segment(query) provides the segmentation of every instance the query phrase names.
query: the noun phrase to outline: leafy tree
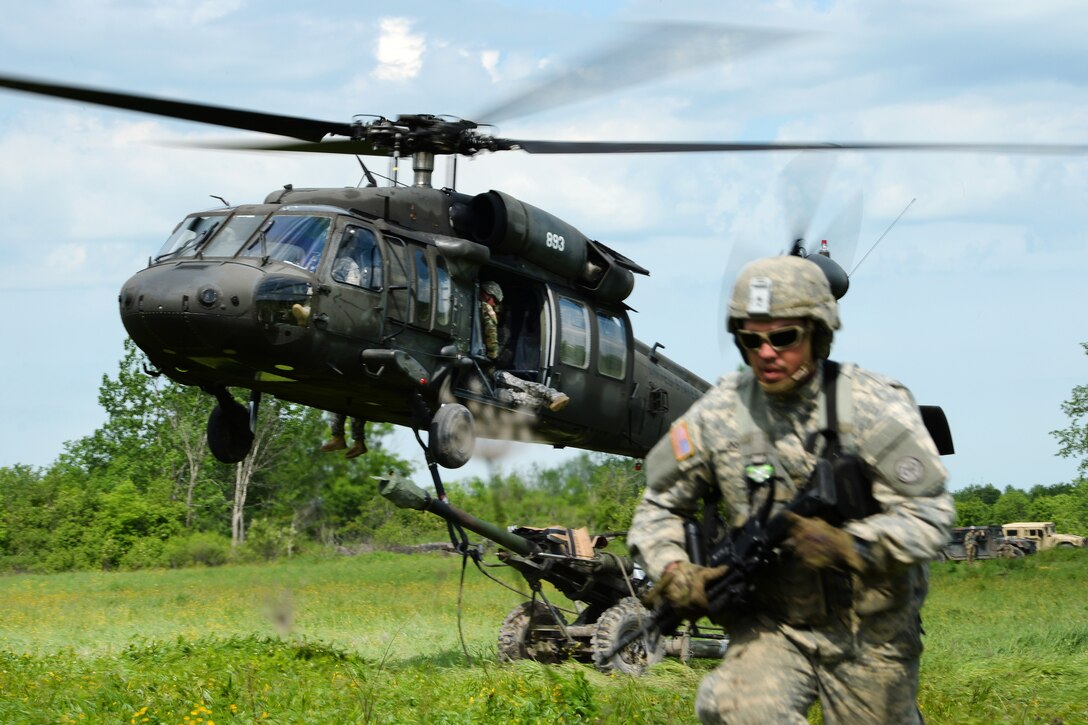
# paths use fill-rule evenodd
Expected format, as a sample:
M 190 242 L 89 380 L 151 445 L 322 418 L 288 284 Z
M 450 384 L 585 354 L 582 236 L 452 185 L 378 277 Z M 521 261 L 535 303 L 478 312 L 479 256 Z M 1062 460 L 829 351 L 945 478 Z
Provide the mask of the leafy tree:
M 1061 407 L 1063 411 L 1070 419 L 1070 424 L 1067 428 L 1051 431 L 1051 435 L 1058 439 L 1059 449 L 1058 455 L 1065 458 L 1079 458 L 1078 471 L 1082 474 L 1088 474 L 1088 385 L 1079 385 L 1074 388 L 1069 399 L 1062 403 Z M 1083 349 L 1088 355 L 1088 343 L 1081 343 Z
M 992 511 L 994 519 L 992 523 L 1002 524 L 1011 522 L 1022 521 L 1027 517 L 1030 505 L 1030 499 L 1024 492 L 1009 486 L 994 504 Z
M 956 506 L 957 515 L 956 526 L 982 526 L 989 525 L 994 518 L 992 508 L 978 498 L 967 498 L 963 500 L 956 499 Z
M 1048 486 L 1042 485 L 1034 485 L 1028 492 L 1028 497 L 1032 500 L 1067 493 L 1072 493 L 1074 490 L 1074 484 L 1070 483 L 1060 483 Z
M 993 506 L 1001 496 L 1001 492 L 991 484 L 973 484 L 951 494 L 957 503 L 971 499 L 977 499 L 987 506 Z
M 277 445 L 279 455 L 275 466 L 264 472 L 254 483 L 252 508 L 262 519 L 293 529 L 303 536 L 329 544 L 368 539 L 373 531 L 395 515 L 395 508 L 377 494 L 377 478 L 392 472 L 402 476 L 412 475 L 412 465 L 387 447 L 386 442 L 394 430 L 390 424 L 367 423 L 366 429 L 367 454 L 348 460 L 340 452 L 322 453 L 316 450 L 329 430 L 323 411 L 296 406 L 298 415 L 293 421 L 289 432 L 279 438 Z
M 184 501 L 186 529 L 193 527 L 194 511 L 199 484 L 206 482 L 214 463 L 210 463 L 206 422 L 213 406 L 213 399 L 196 388 L 167 382 L 159 400 L 161 420 L 160 429 L 160 439 L 170 453 L 169 458 L 172 479 L 176 481 L 180 494 Z
M 236 547 L 245 542 L 245 527 L 244 516 L 249 487 L 255 475 L 265 469 L 270 468 L 278 457 L 276 442 L 288 425 L 283 418 L 289 418 L 295 411 L 274 398 L 261 406 L 256 421 L 252 446 L 248 454 L 234 468 L 233 504 L 231 512 L 231 537 L 232 547 Z

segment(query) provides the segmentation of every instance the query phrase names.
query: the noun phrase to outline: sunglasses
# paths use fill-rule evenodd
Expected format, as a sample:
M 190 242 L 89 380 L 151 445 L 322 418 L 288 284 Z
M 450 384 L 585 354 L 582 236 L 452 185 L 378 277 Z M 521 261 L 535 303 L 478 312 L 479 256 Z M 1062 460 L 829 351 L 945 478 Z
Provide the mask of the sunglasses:
M 807 327 L 800 325 L 792 325 L 765 332 L 759 332 L 747 330 L 737 330 L 735 334 L 741 345 L 748 350 L 759 350 L 764 343 L 768 344 L 776 351 L 780 351 L 794 347 L 802 341 L 808 331 Z

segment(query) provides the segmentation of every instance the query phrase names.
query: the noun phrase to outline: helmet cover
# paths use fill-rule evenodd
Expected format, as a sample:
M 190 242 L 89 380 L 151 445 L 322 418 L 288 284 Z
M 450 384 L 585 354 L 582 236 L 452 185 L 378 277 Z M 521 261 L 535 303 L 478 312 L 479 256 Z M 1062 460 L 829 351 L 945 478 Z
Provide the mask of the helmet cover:
M 750 319 L 813 319 L 830 332 L 840 328 L 837 304 L 826 276 L 817 265 L 803 258 L 790 255 L 783 255 L 756 260 L 745 266 L 737 277 L 729 307 L 727 325 L 729 332 L 737 330 L 739 321 Z
M 503 292 L 501 287 L 496 281 L 488 281 L 483 283 L 482 290 L 486 293 L 492 296 L 500 303 L 503 301 Z

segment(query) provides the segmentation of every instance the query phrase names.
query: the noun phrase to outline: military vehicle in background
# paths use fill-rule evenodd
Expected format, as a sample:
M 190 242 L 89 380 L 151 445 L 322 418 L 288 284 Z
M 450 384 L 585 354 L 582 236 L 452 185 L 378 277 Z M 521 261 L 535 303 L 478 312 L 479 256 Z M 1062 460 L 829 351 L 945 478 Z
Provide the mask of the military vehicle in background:
M 1004 524 L 1001 528 L 1003 533 L 1006 537 L 1018 537 L 1035 542 L 1040 550 L 1046 550 L 1058 547 L 1069 548 L 1078 547 L 1083 549 L 1086 545 L 1086 538 L 1078 535 L 1056 533 L 1054 522 L 1016 522 Z
M 964 542 L 965 535 L 973 528 L 982 531 L 983 535 L 978 538 L 975 558 L 979 560 L 1001 558 L 1005 559 L 1018 558 L 1035 553 L 1038 548 L 1037 543 L 1029 539 L 1006 534 L 999 525 L 991 525 L 984 527 L 957 527 L 953 529 L 951 541 L 944 547 L 938 559 L 942 561 L 962 561 L 968 559 Z

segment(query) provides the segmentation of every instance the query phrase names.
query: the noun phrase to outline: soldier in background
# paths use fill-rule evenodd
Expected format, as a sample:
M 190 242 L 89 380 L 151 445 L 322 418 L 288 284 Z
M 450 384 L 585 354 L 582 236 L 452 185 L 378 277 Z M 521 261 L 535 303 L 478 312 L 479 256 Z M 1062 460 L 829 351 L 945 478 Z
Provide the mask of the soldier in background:
M 819 698 L 825 722 L 853 725 L 907 725 L 923 722 L 916 705 L 921 647 L 920 608 L 928 589 L 927 564 L 948 540 L 956 509 L 945 487 L 946 472 L 909 391 L 898 382 L 849 364 L 838 367 L 836 402 L 848 388 L 848 405 L 838 405 L 837 426 L 845 450 L 862 458 L 879 512 L 836 528 L 819 519 L 794 517 L 790 536 L 770 572 L 756 580 L 749 610 L 709 615 L 729 631 L 730 644 L 721 664 L 704 679 L 697 694 L 696 710 L 703 723 L 805 723 L 808 710 Z M 679 419 L 646 457 L 647 487 L 627 534 L 631 551 L 655 580 L 655 595 L 692 614 L 707 611 L 706 584 L 722 573 L 692 564 L 685 548 L 684 524 L 719 494 L 727 526 L 739 526 L 766 500 L 770 487 L 748 471 L 774 472 L 773 516 L 806 484 L 821 448 L 814 434 L 825 427 L 826 394 L 824 385 L 833 333 L 839 326 L 838 307 L 823 272 L 810 261 L 791 255 L 752 262 L 739 274 L 729 308 L 728 328 L 750 369 L 726 376 Z
M 983 532 L 971 526 L 964 536 L 963 541 L 968 564 L 975 563 L 979 546 L 984 535 Z

